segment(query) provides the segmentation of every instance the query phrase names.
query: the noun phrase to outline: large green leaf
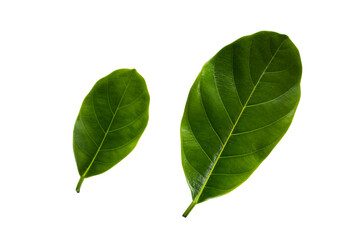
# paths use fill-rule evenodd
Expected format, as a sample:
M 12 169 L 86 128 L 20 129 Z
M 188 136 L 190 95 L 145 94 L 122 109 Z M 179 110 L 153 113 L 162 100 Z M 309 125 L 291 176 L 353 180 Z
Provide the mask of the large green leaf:
M 209 61 L 204 66 L 190 90 L 181 124 L 182 163 L 188 184 L 191 190 L 193 202 L 182 216 L 186 217 L 195 205 L 211 198 L 223 195 L 233 190 L 245 181 L 268 155 L 283 136 L 290 125 L 300 99 L 300 83 L 302 68 L 299 53 L 296 47 L 287 36 L 273 32 L 259 32 L 255 34 L 243 37 L 223 48 Z
M 99 80 L 85 98 L 83 102 L 78 116 L 75 123 L 73 138 L 73 147 L 80 179 L 76 189 L 79 193 L 82 182 L 85 178 L 100 174 L 110 169 L 129 154 L 135 147 L 142 134 L 146 127 L 148 121 L 149 95 L 145 81 L 141 75 L 134 69 L 120 69 Z

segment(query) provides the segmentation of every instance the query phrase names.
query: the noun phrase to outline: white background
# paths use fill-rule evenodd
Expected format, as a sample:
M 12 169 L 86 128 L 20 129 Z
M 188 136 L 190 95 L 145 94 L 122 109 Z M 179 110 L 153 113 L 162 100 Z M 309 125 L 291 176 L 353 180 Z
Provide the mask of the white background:
M 359 9 L 356 1 L 274 1 L 135 1 L 2 1 L 0 3 L 0 142 L 1 146 L 0 169 L 0 239 L 257 239 L 312 239 L 360 239 L 360 146 L 359 133 L 360 58 Z M 186 219 L 181 216 L 191 201 L 190 191 L 186 183 L 181 164 L 179 127 L 188 91 L 204 63 L 223 47 L 241 37 L 261 30 L 270 30 L 287 34 L 298 47 L 303 61 L 302 97 L 292 125 L 283 139 L 249 180 L 228 195 L 197 205 Z M 135 68 L 146 79 L 151 98 L 149 124 L 137 146 L 131 154 L 107 173 L 84 180 L 80 195 L 75 192 L 78 175 L 72 149 L 72 136 L 73 126 L 83 99 L 97 80 L 119 68 Z

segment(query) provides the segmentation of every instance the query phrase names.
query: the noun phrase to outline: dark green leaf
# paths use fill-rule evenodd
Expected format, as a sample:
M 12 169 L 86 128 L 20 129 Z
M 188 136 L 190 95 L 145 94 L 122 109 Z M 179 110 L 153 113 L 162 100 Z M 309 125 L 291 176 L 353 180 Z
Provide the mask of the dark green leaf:
M 287 36 L 272 32 L 259 32 L 255 34 L 243 37 L 222 49 L 208 62 L 204 66 L 190 90 L 181 124 L 182 163 L 188 184 L 191 190 L 193 201 L 184 214 L 185 218 L 195 205 L 209 199 L 223 195 L 231 191 L 244 182 L 270 153 L 286 132 L 291 123 L 300 98 L 300 83 L 302 68 L 299 53 L 296 47 Z
M 135 147 L 142 134 L 146 127 L 148 121 L 149 95 L 145 81 L 141 75 L 134 69 L 120 69 L 99 80 L 85 98 L 83 102 L 78 116 L 76 120 L 73 137 L 73 148 L 80 179 L 76 189 L 79 193 L 82 182 L 85 178 L 100 174 L 110 169 L 129 154 Z

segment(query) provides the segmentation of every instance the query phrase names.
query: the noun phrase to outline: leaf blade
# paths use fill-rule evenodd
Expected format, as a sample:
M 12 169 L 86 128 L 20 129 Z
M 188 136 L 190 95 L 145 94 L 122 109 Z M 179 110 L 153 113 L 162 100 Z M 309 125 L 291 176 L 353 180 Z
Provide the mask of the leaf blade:
M 80 179 L 76 189 L 79 193 L 82 182 L 86 178 L 100 174 L 108 170 L 114 166 L 129 154 L 135 147 L 147 125 L 148 120 L 149 100 L 149 96 L 145 80 L 142 77 L 135 69 L 119 69 L 98 81 L 85 98 L 74 126 L 73 146 Z
M 204 66 L 190 90 L 181 125 L 182 160 L 184 172 L 193 197 L 193 203 L 189 206 L 190 210 L 198 203 L 205 201 L 210 198 L 223 195 L 231 191 L 244 182 L 266 157 L 280 140 L 290 125 L 300 98 L 301 60 L 297 49 L 287 36 L 272 32 L 261 32 L 244 37 L 225 47 L 221 50 L 208 62 Z M 196 138 L 199 145 L 207 149 L 209 159 L 216 159 L 211 163 L 205 163 L 202 156 L 191 141 L 191 135 Z M 198 108 L 200 104 L 204 106 L 208 122 L 211 126 L 211 131 Z M 221 144 L 215 142 L 213 133 L 226 138 Z M 241 161 L 236 161 L 234 157 L 231 161 L 225 162 L 226 156 L 236 156 Z M 189 165 L 197 166 L 198 175 L 191 171 Z M 226 112 L 219 107 L 221 102 Z M 293 64 L 292 68 L 287 66 L 289 62 Z M 230 172 L 234 167 L 238 172 Z M 224 120 L 227 115 L 231 121 Z M 190 212 L 186 211 L 184 217 Z

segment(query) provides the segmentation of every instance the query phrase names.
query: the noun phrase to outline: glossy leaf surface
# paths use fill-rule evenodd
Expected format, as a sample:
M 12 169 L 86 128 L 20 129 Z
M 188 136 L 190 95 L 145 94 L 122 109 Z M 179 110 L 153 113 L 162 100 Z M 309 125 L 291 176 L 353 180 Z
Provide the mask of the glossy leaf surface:
M 209 199 L 223 195 L 233 190 L 245 181 L 268 155 L 283 136 L 289 127 L 300 99 L 300 82 L 302 70 L 300 56 L 296 47 L 287 36 L 273 32 L 259 32 L 255 34 L 243 37 L 222 49 L 210 60 L 204 66 L 190 90 L 181 124 L 182 163 L 186 178 L 192 194 L 193 202 L 185 212 L 183 217 L 186 217 L 195 205 Z
M 73 145 L 74 153 L 80 178 L 76 191 L 79 192 L 81 184 L 85 178 L 100 174 L 110 169 L 129 154 L 135 147 L 147 125 L 149 113 L 149 95 L 145 81 L 141 75 L 134 69 L 120 69 L 99 80 L 85 98 L 83 102 L 78 116 L 75 123 L 73 138 Z

